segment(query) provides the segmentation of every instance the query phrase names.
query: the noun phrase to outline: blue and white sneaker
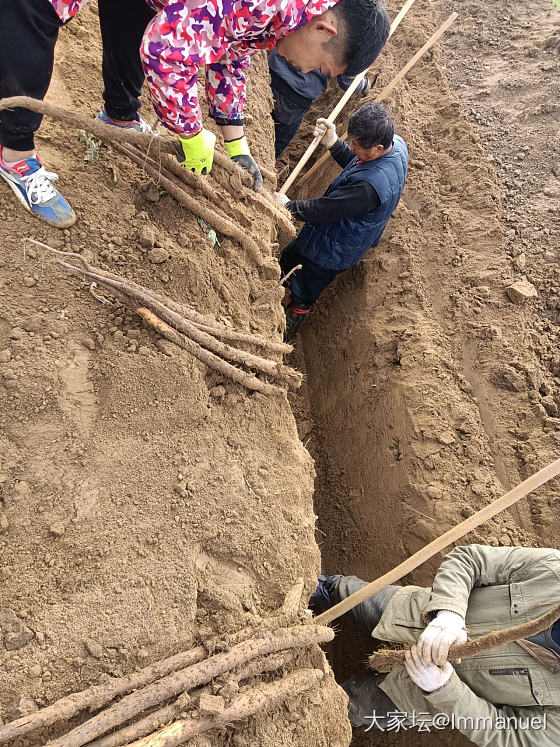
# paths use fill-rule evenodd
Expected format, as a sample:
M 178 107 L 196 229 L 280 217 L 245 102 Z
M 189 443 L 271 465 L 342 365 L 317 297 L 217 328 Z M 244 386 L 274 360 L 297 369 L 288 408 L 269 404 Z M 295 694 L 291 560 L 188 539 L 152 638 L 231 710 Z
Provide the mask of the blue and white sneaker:
M 0 175 L 9 185 L 23 206 L 35 216 L 57 228 L 66 228 L 72 226 L 76 220 L 76 216 L 73 210 L 53 184 L 59 178 L 56 173 L 46 171 L 37 155 L 20 161 L 8 166 L 3 159 L 3 150 L 0 145 Z
M 123 121 L 111 118 L 107 113 L 104 107 L 96 116 L 94 119 L 105 124 L 118 127 L 124 129 L 131 129 L 143 133 L 152 134 L 153 131 L 150 125 L 146 122 L 137 114 L 135 120 L 129 121 Z

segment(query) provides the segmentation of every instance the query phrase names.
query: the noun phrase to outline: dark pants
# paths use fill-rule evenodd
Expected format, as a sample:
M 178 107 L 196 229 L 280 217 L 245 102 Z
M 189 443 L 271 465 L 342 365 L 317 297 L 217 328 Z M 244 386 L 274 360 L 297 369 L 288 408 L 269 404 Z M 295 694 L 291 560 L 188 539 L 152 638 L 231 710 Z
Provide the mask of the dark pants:
M 54 58 L 54 50 L 61 22 L 50 4 L 47 0 L 0 0 L 0 98 L 17 95 L 26 95 L 42 100 L 48 89 L 52 74 Z M 32 150 L 34 146 L 33 133 L 38 129 L 43 116 L 25 109 L 17 108 L 11 111 L 0 111 L 0 145 L 17 150 Z
M 313 100 L 300 97 L 294 92 L 290 95 L 289 93 L 282 91 L 275 87 L 273 82 L 272 87 L 272 91 L 274 102 L 274 107 L 272 113 L 272 117 L 275 124 L 275 156 L 277 160 L 289 144 L 297 132 L 304 118 L 311 106 Z
M 290 290 L 292 302 L 306 306 L 311 306 L 319 297 L 322 292 L 342 271 L 324 268 L 307 259 L 300 254 L 293 241 L 283 249 L 280 259 L 280 263 L 283 276 L 296 266 L 302 264 L 302 269 L 298 270 L 288 279 L 287 284 Z
M 48 0 L 0 0 L 0 97 L 22 95 L 42 99 L 48 90 L 53 70 L 54 50 L 61 23 Z M 142 0 L 99 0 L 99 13 L 103 44 L 103 74 L 105 86 L 104 95 L 108 115 L 121 120 L 133 120 L 140 105 L 139 98 L 144 77 L 139 54 L 139 48 L 145 28 L 154 14 Z M 17 150 L 32 150 L 34 146 L 34 134 L 41 124 L 42 116 L 24 109 L 0 112 L 0 145 Z
M 155 14 L 147 5 L 145 0 L 98 0 L 100 24 L 103 47 L 103 59 L 102 68 L 104 84 L 103 95 L 107 114 L 114 119 L 129 121 L 135 119 L 141 104 L 140 97 L 144 76 L 139 51 L 143 35 L 148 24 Z
M 393 702 L 380 687 L 385 675 L 376 675 L 372 674 L 368 676 L 354 676 L 344 682 L 341 686 L 349 696 L 349 709 L 348 713 L 350 722 L 353 727 L 363 726 L 377 728 L 376 718 L 382 729 L 386 724 L 385 717 L 390 713 L 398 710 Z M 355 607 L 349 612 L 356 621 L 370 633 L 377 625 L 393 594 L 398 590 L 399 586 L 388 586 Z M 342 576 L 331 583 L 328 590 L 331 601 L 336 604 L 368 584 L 353 576 Z

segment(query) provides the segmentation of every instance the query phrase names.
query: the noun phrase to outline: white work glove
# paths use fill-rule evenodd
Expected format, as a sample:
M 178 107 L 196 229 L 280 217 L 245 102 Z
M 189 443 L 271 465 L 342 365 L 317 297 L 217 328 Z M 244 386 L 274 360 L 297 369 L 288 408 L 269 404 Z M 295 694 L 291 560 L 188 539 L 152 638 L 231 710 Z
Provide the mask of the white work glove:
M 467 642 L 467 636 L 464 619 L 460 614 L 447 610 L 440 610 L 437 615 L 427 626 L 419 638 L 417 644 L 419 654 L 425 663 L 431 663 L 441 666 L 447 661 L 449 649 L 452 645 Z
M 426 663 L 421 657 L 418 650 L 418 644 L 416 644 L 410 650 L 405 651 L 405 666 L 408 673 L 413 682 L 417 685 L 426 693 L 431 693 L 441 688 L 448 682 L 454 671 L 453 667 L 449 662 L 445 662 L 442 668 L 432 663 Z
M 335 125 L 324 118 L 317 118 L 314 130 L 314 137 L 321 137 L 320 142 L 327 148 L 331 148 L 336 143 L 338 138 Z
M 286 205 L 290 200 L 290 198 L 285 194 L 278 192 L 274 192 L 274 199 L 277 204 L 282 207 L 285 207 Z

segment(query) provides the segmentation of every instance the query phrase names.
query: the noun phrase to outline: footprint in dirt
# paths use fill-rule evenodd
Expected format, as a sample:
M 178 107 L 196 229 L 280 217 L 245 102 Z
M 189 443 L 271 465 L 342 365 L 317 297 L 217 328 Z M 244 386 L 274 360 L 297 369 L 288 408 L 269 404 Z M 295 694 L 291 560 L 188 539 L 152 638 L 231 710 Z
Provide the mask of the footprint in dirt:
M 64 413 L 84 435 L 89 433 L 97 417 L 96 396 L 88 373 L 89 361 L 89 351 L 78 342 L 69 340 L 67 350 L 67 356 L 61 361 L 58 371 L 58 376 L 62 385 L 62 390 L 59 400 L 60 407 Z

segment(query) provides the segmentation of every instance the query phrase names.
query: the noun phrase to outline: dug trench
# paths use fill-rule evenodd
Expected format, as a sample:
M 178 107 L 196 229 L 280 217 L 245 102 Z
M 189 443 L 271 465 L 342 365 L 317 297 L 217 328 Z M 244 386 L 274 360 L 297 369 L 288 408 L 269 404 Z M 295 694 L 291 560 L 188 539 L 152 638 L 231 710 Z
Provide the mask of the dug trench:
M 410 151 L 410 169 L 405 193 L 378 247 L 330 286 L 313 310 L 301 332 L 295 357 L 306 373 L 306 386 L 292 397 L 300 435 L 314 459 L 316 474 L 314 497 L 323 570 L 373 580 L 558 456 L 560 436 L 557 412 L 559 378 L 553 361 L 555 326 L 541 317 L 546 297 L 535 306 L 513 304 L 505 289 L 535 270 L 520 263 L 506 213 L 505 190 L 491 162 L 495 160 L 446 77 L 445 60 L 440 49 L 417 65 L 386 103 Z M 551 484 L 461 540 L 494 545 L 556 546 L 558 533 L 557 490 Z M 381 90 L 443 20 L 425 3 L 418 1 L 371 72 L 379 73 L 375 89 Z M 374 642 L 345 616 L 339 621 L 337 637 L 329 649 L 329 658 L 339 683 L 354 674 L 367 675 L 365 662 Z M 459 733 L 399 734 L 354 732 L 354 744 L 468 744 Z M 315 118 L 329 113 L 341 94 L 332 86 L 312 111 L 282 160 L 288 172 L 308 145 Z M 290 196 L 303 198 L 322 194 L 339 170 L 332 160 Z M 456 48 L 468 32 L 473 39 L 478 33 L 476 8 L 452 30 L 456 71 L 461 63 Z M 428 586 L 442 556 L 437 556 L 401 582 Z M 515 67 L 523 64 L 523 43 L 511 49 L 506 23 L 496 45 L 509 51 L 509 63 Z M 550 8 L 527 10 L 535 30 L 549 25 Z M 348 114 L 363 102 L 355 96 L 338 122 L 338 132 L 345 131 Z M 544 214 L 541 229 L 554 224 Z M 467 63 L 476 68 L 476 51 Z M 545 42 L 537 53 L 547 58 Z M 495 13 L 507 13 L 506 2 Z
M 548 332 L 529 306 L 513 305 L 503 289 L 519 277 L 502 217 L 502 190 L 479 139 L 446 80 L 441 50 L 413 70 L 388 103 L 412 152 L 408 188 L 380 246 L 334 284 L 315 310 L 293 356 L 308 375 L 303 395 L 292 399 L 251 394 L 168 344 L 119 303 L 101 304 L 87 284 L 62 274 L 35 250 L 22 253 L 21 238 L 29 235 L 189 304 L 238 329 L 280 340 L 282 313 L 277 292 L 265 304 L 258 301 L 275 286 L 262 280 L 240 246 L 214 232 L 116 152 L 48 120 L 40 130 L 39 149 L 80 216 L 77 225 L 60 234 L 15 210 L 11 195 L 1 190 L 0 376 L 1 604 L 18 619 L 21 647 L 0 647 L 0 703 L 5 721 L 96 683 L 103 683 L 202 640 L 235 631 L 277 608 L 296 578 L 304 575 L 308 594 L 320 569 L 372 579 L 551 459 L 558 448 L 557 371 L 542 355 Z M 319 688 L 287 700 L 281 708 L 196 740 L 196 745 L 346 745 L 351 740 L 343 694 L 328 672 Z M 60 33 L 51 101 L 94 116 L 101 100 L 100 47 L 93 2 Z M 555 545 L 557 502 L 552 489 L 545 489 L 465 540 L 504 544 Z M 439 24 L 427 1 L 419 0 L 375 67 L 382 87 Z M 272 168 L 270 97 L 265 60 L 251 65 L 248 134 L 259 162 Z M 328 652 L 338 680 L 361 671 L 372 642 L 341 620 L 335 646 Z M 270 224 L 253 206 L 223 203 L 251 235 L 270 241 Z M 356 736 L 357 743 L 414 743 L 407 735 Z M 404 581 L 429 584 L 437 559 Z M 318 648 L 299 657 L 298 665 L 321 667 L 321 653 Z M 330 170 L 308 186 L 309 195 L 319 193 L 336 172 Z M 308 145 L 309 121 L 285 160 Z M 336 95 L 330 91 L 320 103 L 323 114 Z M 33 743 L 44 744 L 53 734 L 43 733 Z

